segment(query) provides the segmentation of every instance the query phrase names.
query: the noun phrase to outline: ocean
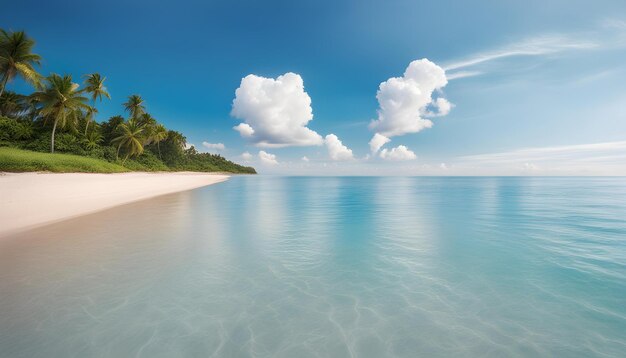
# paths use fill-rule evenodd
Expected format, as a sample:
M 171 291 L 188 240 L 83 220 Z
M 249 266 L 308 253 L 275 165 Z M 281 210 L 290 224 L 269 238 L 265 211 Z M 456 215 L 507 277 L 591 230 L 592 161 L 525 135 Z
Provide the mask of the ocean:
M 522 357 L 626 357 L 626 178 L 452 177 L 311 177 L 237 176 L 224 183 L 131 204 L 35 229 L 0 241 L 0 357 Z

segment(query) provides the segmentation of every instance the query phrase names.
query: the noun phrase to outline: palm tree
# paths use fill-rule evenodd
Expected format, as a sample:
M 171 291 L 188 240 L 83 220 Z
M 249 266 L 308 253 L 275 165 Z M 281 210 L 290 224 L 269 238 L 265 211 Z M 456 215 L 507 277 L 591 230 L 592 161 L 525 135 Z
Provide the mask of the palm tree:
M 45 120 L 49 119 L 54 121 L 51 137 L 51 153 L 54 153 L 54 146 L 55 134 L 57 126 L 65 127 L 69 120 L 75 122 L 80 111 L 89 109 L 88 98 L 81 96 L 78 90 L 79 85 L 72 82 L 71 74 L 62 76 L 56 74 L 52 74 L 46 78 L 47 85 L 45 89 L 35 93 L 31 96 L 38 104 L 40 113 Z
M 142 113 L 144 114 L 140 115 L 138 119 L 137 119 L 139 123 L 147 127 L 153 127 L 157 125 L 157 122 L 155 118 L 153 117 L 148 113 Z
M 145 126 L 138 122 L 137 120 L 132 119 L 127 122 L 120 124 L 118 128 L 119 135 L 112 140 L 112 144 L 118 144 L 116 158 L 119 158 L 119 154 L 122 147 L 125 149 L 126 155 L 124 162 L 131 156 L 143 154 L 144 132 Z
M 86 149 L 91 150 L 92 150 L 98 147 L 98 145 L 102 142 L 103 138 L 103 137 L 97 130 L 93 130 L 88 133 L 86 133 L 82 141 L 83 144 Z
M 28 82 L 32 84 L 38 89 L 40 85 L 41 75 L 35 71 L 34 66 L 40 64 L 41 58 L 39 55 L 32 53 L 35 42 L 26 35 L 23 31 L 15 32 L 8 32 L 4 30 L 0 30 L 0 74 L 2 77 L 2 81 L 0 85 L 0 97 L 4 91 L 8 82 L 18 75 Z
M 152 137 L 152 141 L 156 142 L 158 150 L 159 155 L 159 159 L 162 159 L 161 155 L 160 146 L 160 142 L 166 139 L 168 135 L 167 129 L 161 124 L 157 124 L 152 131 L 151 135 Z
M 94 103 L 97 99 L 102 102 L 102 97 L 111 98 L 104 84 L 106 77 L 101 76 L 99 73 L 93 73 L 84 76 L 86 81 L 84 81 L 85 87 L 83 91 L 88 93 L 91 95 L 91 99 Z
M 170 141 L 175 144 L 174 145 L 182 150 L 184 150 L 186 145 L 186 137 L 181 133 L 176 131 L 170 130 L 167 137 L 168 141 Z
M 143 99 L 138 95 L 132 95 L 128 97 L 128 101 L 124 104 L 125 110 L 129 111 L 131 115 L 131 119 L 136 119 L 145 113 L 145 108 Z
M 85 112 L 85 118 L 84 116 L 85 122 L 85 130 L 84 134 L 86 135 L 90 122 L 92 122 L 94 119 L 96 113 L 98 113 L 97 109 L 93 106 L 90 106 Z
M 86 118 L 87 120 L 85 127 L 85 134 L 87 134 L 87 130 L 90 123 L 93 118 L 94 114 L 98 112 L 95 109 L 95 102 L 97 98 L 101 102 L 103 96 L 109 99 L 111 98 L 104 84 L 106 77 L 102 77 L 99 73 L 91 73 L 93 74 L 84 75 L 85 79 L 84 83 L 85 87 L 82 91 L 90 94 L 93 110 L 89 112 Z
M 0 97 L 0 114 L 2 114 L 9 117 L 16 118 L 28 112 L 28 107 L 24 96 L 11 91 L 5 91 Z

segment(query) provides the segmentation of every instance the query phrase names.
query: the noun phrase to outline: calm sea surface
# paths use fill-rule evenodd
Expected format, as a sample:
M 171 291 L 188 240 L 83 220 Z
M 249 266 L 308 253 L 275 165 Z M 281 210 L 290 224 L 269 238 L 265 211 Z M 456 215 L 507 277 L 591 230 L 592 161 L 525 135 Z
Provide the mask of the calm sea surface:
M 268 177 L 232 177 L 228 182 L 192 191 L 160 197 L 41 228 L 0 241 L 0 357 L 340 357 L 626 357 L 626 178 L 484 178 Z

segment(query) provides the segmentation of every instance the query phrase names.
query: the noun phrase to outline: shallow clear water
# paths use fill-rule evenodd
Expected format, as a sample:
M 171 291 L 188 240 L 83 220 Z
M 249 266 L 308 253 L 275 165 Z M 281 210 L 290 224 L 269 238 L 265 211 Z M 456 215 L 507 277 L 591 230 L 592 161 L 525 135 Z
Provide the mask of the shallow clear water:
M 0 241 L 0 357 L 319 357 L 513 356 L 616 357 L 626 355 L 626 178 L 325 178 L 233 177 L 228 182 L 184 193 L 170 195 L 55 224 Z

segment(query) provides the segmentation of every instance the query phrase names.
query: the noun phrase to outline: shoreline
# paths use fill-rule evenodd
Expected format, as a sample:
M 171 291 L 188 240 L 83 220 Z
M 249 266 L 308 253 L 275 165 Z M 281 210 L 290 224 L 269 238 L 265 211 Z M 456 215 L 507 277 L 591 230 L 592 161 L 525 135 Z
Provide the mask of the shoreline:
M 168 172 L 156 173 L 138 172 L 105 174 L 91 173 L 0 173 L 0 238 L 35 228 L 108 209 L 118 206 L 163 195 L 195 189 L 227 180 L 231 176 L 222 174 L 190 172 Z

